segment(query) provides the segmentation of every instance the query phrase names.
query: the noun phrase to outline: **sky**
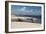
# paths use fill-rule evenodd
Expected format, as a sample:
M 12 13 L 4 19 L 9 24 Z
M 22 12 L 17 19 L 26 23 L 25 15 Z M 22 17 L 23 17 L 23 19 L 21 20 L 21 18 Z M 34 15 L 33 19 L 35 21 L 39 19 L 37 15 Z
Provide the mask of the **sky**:
M 22 5 L 24 6 L 18 5 L 11 5 L 11 12 L 12 14 L 21 15 L 41 15 L 41 7 L 39 6 L 26 6 Z

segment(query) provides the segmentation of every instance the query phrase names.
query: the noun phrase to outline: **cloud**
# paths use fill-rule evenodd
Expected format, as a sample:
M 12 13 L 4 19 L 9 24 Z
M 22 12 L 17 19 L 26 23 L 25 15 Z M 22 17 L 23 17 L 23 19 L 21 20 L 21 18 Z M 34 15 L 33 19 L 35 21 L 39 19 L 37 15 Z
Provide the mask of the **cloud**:
M 26 9 L 26 7 L 23 7 L 19 10 L 21 11 L 25 11 Z

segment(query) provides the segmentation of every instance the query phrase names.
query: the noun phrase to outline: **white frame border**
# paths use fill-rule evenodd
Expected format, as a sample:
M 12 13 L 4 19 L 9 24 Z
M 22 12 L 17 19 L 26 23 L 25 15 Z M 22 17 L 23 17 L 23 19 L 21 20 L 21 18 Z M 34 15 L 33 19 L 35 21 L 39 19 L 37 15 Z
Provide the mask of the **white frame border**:
M 30 30 L 43 30 L 44 26 L 43 23 L 44 25 L 44 5 L 42 4 L 30 4 L 24 3 L 26 4 L 22 3 L 12 3 L 10 2 L 8 6 L 9 6 L 9 27 L 8 25 L 9 31 L 8 29 L 9 32 L 16 31 L 26 31 L 27 29 Z M 39 28 L 29 28 L 25 29 L 27 28 L 23 29 L 11 29 L 11 5 L 20 5 L 31 6 L 41 6 L 42 8 L 42 20 L 41 18 L 42 23 L 41 26 L 43 27 Z

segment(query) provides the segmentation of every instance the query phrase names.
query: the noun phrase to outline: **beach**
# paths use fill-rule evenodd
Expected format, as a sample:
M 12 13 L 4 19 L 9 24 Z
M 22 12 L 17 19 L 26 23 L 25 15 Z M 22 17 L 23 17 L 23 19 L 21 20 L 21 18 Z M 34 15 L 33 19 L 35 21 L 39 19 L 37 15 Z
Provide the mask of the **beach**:
M 13 20 L 15 19 L 15 21 L 11 21 L 11 27 L 12 29 L 16 29 L 16 28 L 40 28 L 41 27 L 41 24 L 39 22 L 38 23 L 35 23 L 37 19 L 35 19 L 35 21 L 33 23 L 32 22 L 31 20 L 28 22 L 28 20 L 26 20 L 27 19 L 27 17 L 16 17 L 16 16 L 13 16 L 10 18 Z M 20 19 L 25 20 L 22 22 L 22 21 L 16 21 L 16 19 L 20 18 Z M 28 18 L 31 18 L 31 17 L 28 17 Z M 25 22 L 24 22 L 25 21 Z
M 41 26 L 41 24 L 34 23 L 24 22 L 12 22 L 11 27 L 12 25 L 12 29 L 21 28 L 40 28 Z

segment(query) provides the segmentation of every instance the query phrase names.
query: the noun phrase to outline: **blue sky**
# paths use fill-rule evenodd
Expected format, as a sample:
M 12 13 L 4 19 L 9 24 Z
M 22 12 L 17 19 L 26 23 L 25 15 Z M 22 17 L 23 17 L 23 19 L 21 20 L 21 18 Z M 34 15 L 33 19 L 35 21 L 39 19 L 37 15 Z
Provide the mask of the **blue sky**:
M 41 7 L 39 6 L 27 6 L 15 5 L 11 5 L 11 10 L 12 14 L 15 14 L 19 15 L 17 14 L 21 15 L 19 14 L 24 15 L 41 15 Z

